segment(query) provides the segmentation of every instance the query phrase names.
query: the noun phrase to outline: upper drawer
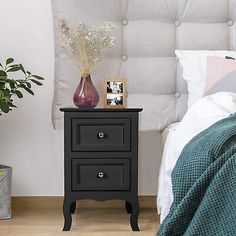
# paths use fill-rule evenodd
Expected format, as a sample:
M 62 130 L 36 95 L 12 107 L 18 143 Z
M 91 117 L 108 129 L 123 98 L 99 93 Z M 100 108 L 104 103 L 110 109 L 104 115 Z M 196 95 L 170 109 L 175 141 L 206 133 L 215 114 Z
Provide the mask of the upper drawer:
M 115 119 L 111 118 L 107 119 L 100 118 L 92 119 L 83 119 L 77 118 L 79 119 L 72 119 L 72 151 L 130 151 L 130 119 Z

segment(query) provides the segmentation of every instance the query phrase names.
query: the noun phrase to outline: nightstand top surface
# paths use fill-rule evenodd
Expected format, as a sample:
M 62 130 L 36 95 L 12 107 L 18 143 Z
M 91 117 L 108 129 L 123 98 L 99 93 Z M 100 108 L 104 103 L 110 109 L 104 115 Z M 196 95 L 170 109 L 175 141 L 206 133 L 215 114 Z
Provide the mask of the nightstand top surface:
M 142 112 L 143 110 L 143 108 L 84 108 L 68 107 L 64 107 L 59 109 L 61 110 L 59 111 L 68 112 Z

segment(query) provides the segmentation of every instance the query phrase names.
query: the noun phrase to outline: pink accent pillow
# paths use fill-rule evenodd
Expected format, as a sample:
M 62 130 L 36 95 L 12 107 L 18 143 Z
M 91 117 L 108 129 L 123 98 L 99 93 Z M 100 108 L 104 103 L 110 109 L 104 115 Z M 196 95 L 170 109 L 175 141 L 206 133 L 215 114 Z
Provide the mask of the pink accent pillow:
M 207 80 L 204 92 L 204 95 L 210 95 L 219 92 L 223 91 L 234 92 L 236 93 L 236 60 L 220 58 L 218 57 L 208 57 L 207 60 Z

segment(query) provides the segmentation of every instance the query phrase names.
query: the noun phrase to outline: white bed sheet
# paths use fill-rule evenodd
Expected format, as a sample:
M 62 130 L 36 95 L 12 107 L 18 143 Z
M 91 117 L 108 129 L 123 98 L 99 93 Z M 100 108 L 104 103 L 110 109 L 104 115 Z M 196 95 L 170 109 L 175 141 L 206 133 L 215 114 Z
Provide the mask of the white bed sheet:
M 161 134 L 162 144 L 163 150 L 166 142 L 166 140 L 167 138 L 169 133 L 173 131 L 178 126 L 180 122 L 175 122 L 177 123 L 173 123 L 166 127 Z
M 176 162 L 184 147 L 192 138 L 216 122 L 227 117 L 231 114 L 236 112 L 236 94 L 227 92 L 221 92 L 202 98 L 191 107 L 187 112 L 185 116 L 181 122 L 177 125 L 173 127 L 168 129 L 168 133 L 165 144 L 163 154 L 161 166 L 159 176 L 159 181 L 157 197 L 157 208 L 160 215 L 160 221 L 162 222 L 169 212 L 170 207 L 173 200 L 173 196 L 171 178 L 171 174 Z

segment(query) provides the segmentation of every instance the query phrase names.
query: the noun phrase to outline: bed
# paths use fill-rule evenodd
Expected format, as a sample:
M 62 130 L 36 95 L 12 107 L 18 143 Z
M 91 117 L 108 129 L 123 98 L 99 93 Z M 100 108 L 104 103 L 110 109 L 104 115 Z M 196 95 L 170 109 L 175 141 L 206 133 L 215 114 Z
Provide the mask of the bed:
M 171 174 L 176 163 L 182 151 L 186 145 L 192 139 L 197 135 L 218 121 L 228 117 L 232 114 L 236 112 L 236 93 L 223 92 L 219 92 L 210 96 L 204 97 L 194 104 L 188 111 L 182 121 L 171 125 L 166 128 L 162 134 L 162 138 L 164 142 L 162 161 L 159 177 L 159 186 L 157 196 L 157 204 L 158 212 L 160 215 L 160 220 L 162 223 L 169 212 L 171 204 L 173 200 L 173 196 Z
M 159 177 L 159 184 L 157 196 L 157 206 L 160 217 L 161 225 L 158 235 L 172 235 L 174 231 L 176 235 L 233 235 L 236 233 L 235 224 L 235 216 L 236 206 L 234 203 L 236 199 L 236 187 L 233 173 L 236 172 L 236 91 L 235 83 L 236 81 L 236 53 L 235 51 L 179 50 L 175 50 L 183 70 L 183 77 L 187 84 L 189 93 L 188 102 L 188 109 L 184 117 L 178 124 L 168 126 L 164 131 L 162 137 L 165 142 L 163 150 L 162 160 Z M 214 222 L 217 222 L 221 226 L 216 228 Z
M 165 143 L 161 168 L 159 179 L 159 187 L 157 203 L 162 225 L 157 235 L 173 235 L 235 235 L 236 231 L 235 225 L 236 197 L 235 193 L 236 191 L 235 177 L 236 165 L 236 92 L 231 92 L 223 91 L 201 98 L 189 109 L 181 122 L 174 128 L 164 131 L 168 133 Z

